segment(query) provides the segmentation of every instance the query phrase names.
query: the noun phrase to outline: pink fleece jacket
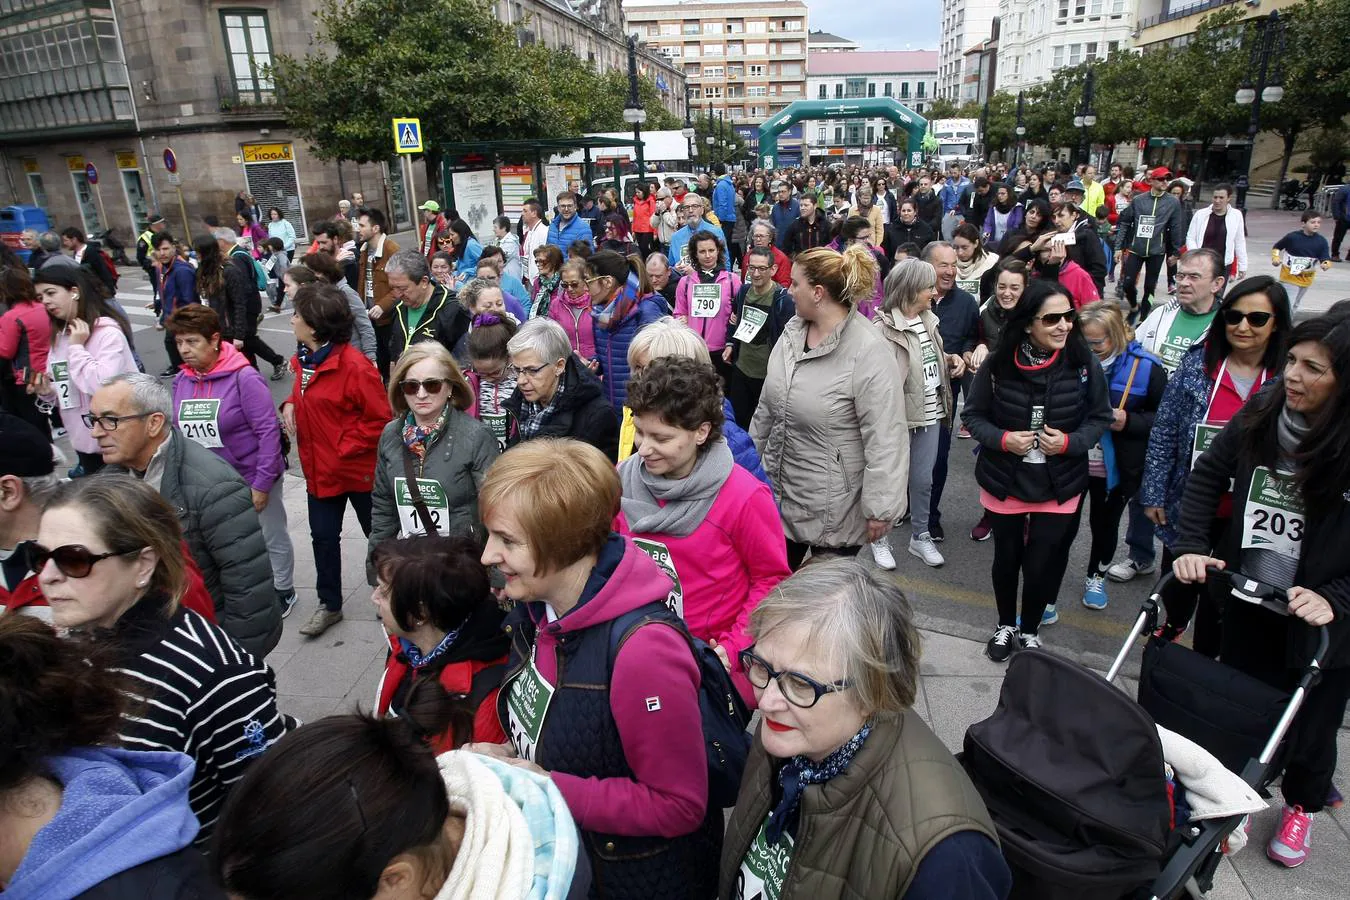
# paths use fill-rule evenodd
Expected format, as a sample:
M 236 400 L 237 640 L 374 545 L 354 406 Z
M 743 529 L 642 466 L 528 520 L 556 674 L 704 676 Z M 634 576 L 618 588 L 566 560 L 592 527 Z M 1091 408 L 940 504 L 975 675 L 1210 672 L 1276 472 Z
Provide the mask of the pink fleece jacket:
M 724 647 L 731 662 L 733 678 L 744 697 L 753 707 L 753 693 L 739 666 L 738 653 L 752 643 L 747 630 L 750 613 L 775 585 L 790 575 L 780 517 L 770 489 L 741 466 L 736 464 L 701 525 L 685 537 L 654 533 L 633 533 L 622 511 L 616 519 L 616 528 L 622 533 L 663 543 L 668 549 L 682 588 L 685 621 L 693 635 Z M 620 465 L 643 465 L 639 456 L 632 455 Z
M 62 421 L 68 430 L 72 445 L 76 451 L 93 454 L 99 452 L 98 444 L 81 418 L 88 413 L 91 396 L 105 380 L 119 374 L 138 372 L 137 365 L 126 337 L 116 320 L 110 317 L 102 317 L 95 320 L 85 345 L 71 344 L 64 325 L 58 322 L 52 325 L 58 331 L 48 357 L 47 372 L 50 377 L 54 364 L 67 362 L 70 384 L 70 398 L 75 406 L 62 411 Z M 59 400 L 54 390 L 43 397 L 59 407 Z
M 732 311 L 732 300 L 741 287 L 740 277 L 726 271 L 719 271 L 715 281 L 721 288 L 721 304 L 716 315 L 710 318 L 699 318 L 692 315 L 692 286 L 699 283 L 698 273 L 690 273 L 681 279 L 677 288 L 673 316 L 685 319 L 687 323 L 704 341 L 711 353 L 719 353 L 726 347 L 728 335 L 728 321 Z
M 610 706 L 633 779 L 584 777 L 557 771 L 550 772 L 580 829 L 630 836 L 678 837 L 694 831 L 702 822 L 707 806 L 707 764 L 698 699 L 700 675 L 687 641 L 664 623 L 640 626 L 622 646 L 615 660 L 610 689 Z M 560 635 L 607 622 L 648 602 L 666 600 L 672 582 L 649 556 L 624 537 L 622 559 L 604 586 L 589 600 L 552 622 L 538 622 L 536 664 L 542 677 L 551 685 L 557 682 L 557 651 Z
M 572 298 L 564 291 L 559 291 L 552 300 L 549 309 L 549 317 L 558 322 L 567 334 L 573 350 L 586 362 L 597 357 L 591 299 L 589 293 L 584 294 L 578 298 Z

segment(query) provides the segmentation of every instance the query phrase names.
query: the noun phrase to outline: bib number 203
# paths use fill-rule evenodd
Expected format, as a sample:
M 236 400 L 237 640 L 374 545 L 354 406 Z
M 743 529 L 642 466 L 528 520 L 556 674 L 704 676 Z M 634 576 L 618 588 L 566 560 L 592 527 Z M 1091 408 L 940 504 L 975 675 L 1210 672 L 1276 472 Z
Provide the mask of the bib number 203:
M 1286 538 L 1290 541 L 1296 542 L 1300 541 L 1303 534 L 1304 524 L 1303 519 L 1294 514 L 1258 508 L 1252 510 L 1252 532 L 1266 532 L 1272 535 Z

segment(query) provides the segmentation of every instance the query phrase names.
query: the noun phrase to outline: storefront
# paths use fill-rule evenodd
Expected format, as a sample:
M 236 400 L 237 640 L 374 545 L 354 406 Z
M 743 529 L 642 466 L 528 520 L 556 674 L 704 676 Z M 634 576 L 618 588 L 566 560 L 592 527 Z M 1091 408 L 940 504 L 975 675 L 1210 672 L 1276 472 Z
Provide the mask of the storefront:
M 137 154 L 132 151 L 115 151 L 114 154 L 134 236 L 141 234 L 147 226 L 149 218 L 149 206 L 145 195 L 143 176 Z
M 276 206 L 293 226 L 298 236 L 308 234 L 295 159 L 294 144 L 287 142 L 241 144 L 241 159 L 244 172 L 246 188 L 262 211 L 264 229 L 269 219 L 269 209 Z

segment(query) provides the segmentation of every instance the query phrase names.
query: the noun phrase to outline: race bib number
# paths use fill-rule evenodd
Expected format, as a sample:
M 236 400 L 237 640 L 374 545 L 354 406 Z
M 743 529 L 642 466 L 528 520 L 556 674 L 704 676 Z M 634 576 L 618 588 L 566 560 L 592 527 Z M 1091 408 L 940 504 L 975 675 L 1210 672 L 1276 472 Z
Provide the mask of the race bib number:
M 1289 256 L 1287 259 L 1287 267 L 1291 275 L 1300 275 L 1312 270 L 1317 263 L 1317 259 L 1310 257 L 1303 257 Z
M 1036 405 L 1031 408 L 1029 431 L 1038 432 L 1044 427 L 1044 406 Z M 1039 448 L 1039 439 L 1023 458 L 1025 462 L 1033 464 L 1045 464 L 1047 460 L 1044 452 Z
M 1179 335 L 1169 335 L 1165 341 L 1158 346 L 1158 354 L 1166 370 L 1171 373 L 1176 371 L 1194 341 L 1192 338 Z
M 736 900 L 778 900 L 787 877 L 794 847 L 792 838 L 785 833 L 780 843 L 771 843 L 766 837 L 767 819 L 744 856 L 737 882 Z
M 658 565 L 672 580 L 673 586 L 667 598 L 667 605 L 676 615 L 683 619 L 683 597 L 681 581 L 668 548 L 664 543 L 648 539 L 638 538 L 633 538 L 633 544 L 651 557 Z
M 691 315 L 695 318 L 715 318 L 720 311 L 722 300 L 721 286 L 717 284 L 697 284 L 692 286 L 691 293 Z
M 1139 215 L 1136 230 L 1136 236 L 1147 239 L 1151 239 L 1155 235 L 1156 220 L 1156 216 L 1152 215 Z
M 767 321 L 769 314 L 765 311 L 749 305 L 745 305 L 742 310 L 742 314 L 737 329 L 732 338 L 748 344 L 753 342 Z
M 178 414 L 179 427 L 184 436 L 204 447 L 212 449 L 223 447 L 218 420 L 220 403 L 219 399 L 185 399 L 180 402 Z
M 1304 503 L 1292 478 L 1273 472 L 1265 466 L 1258 466 L 1254 472 L 1245 507 L 1241 548 L 1245 550 L 1259 549 L 1273 552 L 1297 563 L 1300 557 L 1301 543 L 1305 528 Z
M 1202 454 L 1207 451 L 1217 436 L 1223 429 L 1223 425 L 1200 423 L 1196 427 L 1191 458 L 1191 468 L 1193 469 Z
M 956 286 L 960 289 L 974 296 L 978 299 L 980 295 L 980 279 L 956 280 L 956 282 Z
M 536 663 L 536 648 L 532 647 L 529 663 L 510 684 L 507 700 L 508 726 L 510 737 L 519 757 L 531 762 L 536 762 L 537 747 L 546 713 L 555 690 L 539 673 Z
M 939 389 L 941 384 L 940 361 L 934 345 L 932 341 L 924 341 L 922 345 L 922 368 L 926 393 L 934 393 Z
M 69 377 L 68 363 L 64 361 L 51 363 L 51 376 L 52 386 L 58 398 L 60 410 L 74 409 L 75 402 Z
M 303 393 L 308 387 L 315 373 L 315 369 L 302 367 L 301 370 L 301 392 Z
M 488 427 L 496 440 L 500 451 L 506 451 L 509 430 L 508 413 L 504 412 L 498 413 L 480 413 L 482 422 Z
M 414 505 L 407 478 L 397 476 L 394 480 L 396 506 L 400 523 L 401 537 L 425 535 L 427 531 Z M 428 510 L 432 524 L 438 534 L 444 534 L 448 520 L 448 504 L 444 490 L 439 482 L 433 479 L 424 479 L 418 478 L 416 482 L 420 495 Z

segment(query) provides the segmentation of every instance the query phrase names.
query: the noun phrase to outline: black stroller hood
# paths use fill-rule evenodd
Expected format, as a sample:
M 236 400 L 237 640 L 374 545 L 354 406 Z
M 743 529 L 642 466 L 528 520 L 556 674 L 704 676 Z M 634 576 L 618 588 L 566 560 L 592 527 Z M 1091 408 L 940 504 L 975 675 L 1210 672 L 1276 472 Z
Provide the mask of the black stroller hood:
M 1161 744 L 1151 717 L 1131 698 L 1083 666 L 1042 651 L 1022 651 L 1011 659 L 995 713 L 967 730 L 962 761 L 994 818 L 1009 862 L 1020 882 L 1029 877 L 1040 884 L 1039 896 L 1118 896 L 1156 876 L 1168 841 L 1170 814 Z

